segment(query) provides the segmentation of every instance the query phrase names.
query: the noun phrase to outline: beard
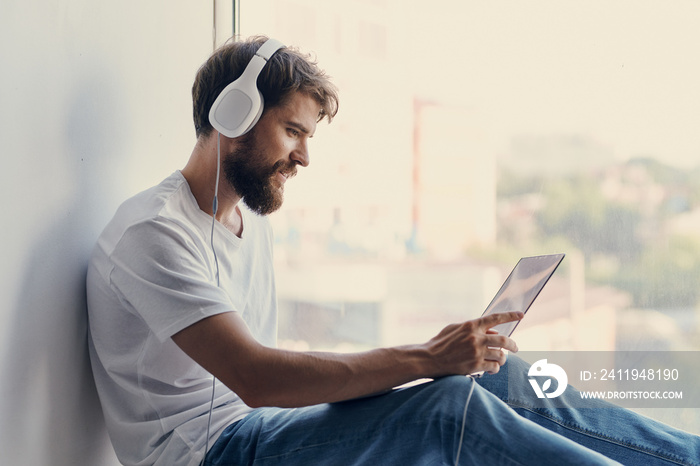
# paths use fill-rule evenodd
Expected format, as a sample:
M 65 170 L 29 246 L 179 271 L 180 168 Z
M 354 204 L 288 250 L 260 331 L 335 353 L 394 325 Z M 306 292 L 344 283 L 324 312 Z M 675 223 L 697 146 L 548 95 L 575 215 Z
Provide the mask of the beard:
M 290 160 L 287 162 L 280 160 L 271 165 L 266 160 L 265 153 L 257 145 L 253 130 L 244 136 L 239 142 L 238 147 L 226 156 L 223 161 L 223 169 L 227 180 L 249 209 L 259 215 L 267 215 L 279 209 L 283 202 L 284 184 L 279 185 L 274 178 L 278 172 L 285 172 L 289 179 L 296 174 L 296 163 Z

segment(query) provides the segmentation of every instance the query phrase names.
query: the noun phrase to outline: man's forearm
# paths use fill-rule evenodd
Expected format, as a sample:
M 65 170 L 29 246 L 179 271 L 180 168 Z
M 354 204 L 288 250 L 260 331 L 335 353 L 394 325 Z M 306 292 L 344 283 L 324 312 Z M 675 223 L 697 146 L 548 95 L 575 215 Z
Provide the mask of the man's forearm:
M 238 388 L 238 394 L 249 405 L 253 407 L 264 406 L 297 407 L 329 402 L 336 402 L 385 392 L 394 387 L 422 377 L 428 372 L 425 368 L 428 360 L 425 350 L 418 345 L 390 348 L 383 348 L 360 353 L 345 354 L 314 352 L 293 352 L 268 348 L 261 349 L 261 353 L 246 371 L 257 383 Z
M 494 314 L 471 321 L 449 325 L 429 341 L 423 344 L 379 349 L 353 354 L 287 351 L 266 347 L 257 342 L 239 314 L 232 312 L 206 318 L 175 334 L 172 339 L 188 355 L 239 395 L 248 406 L 298 407 L 328 402 L 335 402 L 374 394 L 420 378 L 431 378 L 452 374 L 466 374 L 479 371 L 497 372 L 506 359 L 501 347 L 514 352 L 518 349 L 514 341 L 490 330 L 494 325 L 522 318 L 522 313 Z

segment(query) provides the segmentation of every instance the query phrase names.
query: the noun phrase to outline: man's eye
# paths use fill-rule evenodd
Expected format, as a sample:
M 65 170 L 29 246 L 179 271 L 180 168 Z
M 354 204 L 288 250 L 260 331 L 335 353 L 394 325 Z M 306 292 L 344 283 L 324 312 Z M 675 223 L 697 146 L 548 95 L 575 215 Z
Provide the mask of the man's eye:
M 299 135 L 299 131 L 292 128 L 288 128 L 288 132 L 291 136 L 296 137 Z

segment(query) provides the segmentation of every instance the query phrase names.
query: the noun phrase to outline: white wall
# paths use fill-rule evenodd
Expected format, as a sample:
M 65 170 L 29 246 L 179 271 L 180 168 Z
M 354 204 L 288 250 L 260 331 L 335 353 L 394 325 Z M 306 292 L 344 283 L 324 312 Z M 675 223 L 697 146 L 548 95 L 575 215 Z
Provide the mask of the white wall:
M 0 16 L 0 149 L 2 164 L 0 172 L 1 225 L 0 234 L 0 452 L 2 464 L 27 465 L 105 465 L 116 464 L 105 430 L 87 359 L 84 276 L 87 258 L 97 235 L 121 200 L 158 181 L 185 164 L 195 139 L 191 121 L 190 87 L 196 70 L 212 49 L 212 2 L 159 0 L 106 2 L 85 0 L 3 0 Z

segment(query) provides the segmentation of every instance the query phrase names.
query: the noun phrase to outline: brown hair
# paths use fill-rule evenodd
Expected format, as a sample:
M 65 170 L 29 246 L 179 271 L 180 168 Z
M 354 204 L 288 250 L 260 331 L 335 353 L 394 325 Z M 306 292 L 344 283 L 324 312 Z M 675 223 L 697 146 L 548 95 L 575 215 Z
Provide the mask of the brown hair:
M 318 122 L 325 117 L 330 123 L 338 110 L 338 97 L 337 90 L 328 77 L 308 55 L 304 55 L 295 49 L 284 47 L 276 52 L 264 67 L 257 80 L 258 88 L 263 97 L 266 110 L 283 104 L 296 92 L 301 92 L 315 99 L 321 107 Z M 239 77 L 260 46 L 268 39 L 263 36 L 256 36 L 240 42 L 229 41 L 213 53 L 198 71 L 192 89 L 194 123 L 197 137 L 209 135 L 213 129 L 208 118 L 210 109 L 220 92 L 230 83 Z

